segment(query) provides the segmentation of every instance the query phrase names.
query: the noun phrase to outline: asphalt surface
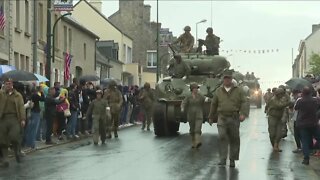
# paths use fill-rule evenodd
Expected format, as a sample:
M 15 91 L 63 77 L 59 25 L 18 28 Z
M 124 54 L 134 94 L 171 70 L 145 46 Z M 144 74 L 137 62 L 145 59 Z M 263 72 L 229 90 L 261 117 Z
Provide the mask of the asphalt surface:
M 125 180 L 129 179 L 140 180 L 184 180 L 203 179 L 222 180 L 226 179 L 235 180 L 270 180 L 295 179 L 316 180 L 320 180 L 320 159 L 313 157 L 310 166 L 305 166 L 301 164 L 302 158 L 302 154 L 294 154 L 291 152 L 295 147 L 291 135 L 281 142 L 282 153 L 273 153 L 268 139 L 267 124 L 266 117 L 261 109 L 251 109 L 250 118 L 241 124 L 241 144 L 240 161 L 236 161 L 236 168 L 220 167 L 217 165 L 219 161 L 218 147 L 219 145 L 216 125 L 210 126 L 204 123 L 202 140 L 203 146 L 198 150 L 191 149 L 191 142 L 188 132 L 188 124 L 181 124 L 179 136 L 163 138 L 156 137 L 153 132 L 141 131 L 140 126 L 136 126 L 121 130 L 119 133 L 119 139 L 110 139 L 106 145 L 93 146 L 91 139 L 87 139 L 76 142 L 63 145 L 42 150 L 29 154 L 23 159 L 23 163 L 18 164 L 14 161 L 10 162 L 10 167 L 6 169 L 0 169 L 0 179 L 13 180 L 52 180 L 98 180 L 102 179 L 113 180 Z

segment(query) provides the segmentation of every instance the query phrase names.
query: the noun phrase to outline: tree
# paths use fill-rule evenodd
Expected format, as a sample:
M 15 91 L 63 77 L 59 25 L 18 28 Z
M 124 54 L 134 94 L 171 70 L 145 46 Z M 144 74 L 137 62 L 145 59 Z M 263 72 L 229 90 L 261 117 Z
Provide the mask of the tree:
M 315 53 L 311 53 L 313 54 L 310 57 L 310 64 L 309 62 L 310 68 L 310 73 L 315 75 L 316 76 L 320 75 L 320 55 Z

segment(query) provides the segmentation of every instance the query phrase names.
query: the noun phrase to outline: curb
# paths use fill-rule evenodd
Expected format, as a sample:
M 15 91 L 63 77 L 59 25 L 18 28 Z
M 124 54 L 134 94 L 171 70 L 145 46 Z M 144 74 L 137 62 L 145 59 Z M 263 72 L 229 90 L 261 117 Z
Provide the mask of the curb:
M 26 155 L 29 154 L 42 150 L 48 149 L 50 148 L 59 146 L 71 143 L 77 142 L 82 140 L 87 139 L 92 137 L 91 133 L 90 135 L 85 135 L 77 139 L 73 140 L 68 140 L 58 143 L 51 145 L 47 145 L 41 146 L 37 148 L 35 149 L 37 150 L 24 151 L 25 156 Z M 132 125 L 123 126 L 119 127 L 119 130 L 121 130 L 132 127 L 140 125 L 138 124 L 130 124 Z M 11 156 L 10 154 L 9 156 Z

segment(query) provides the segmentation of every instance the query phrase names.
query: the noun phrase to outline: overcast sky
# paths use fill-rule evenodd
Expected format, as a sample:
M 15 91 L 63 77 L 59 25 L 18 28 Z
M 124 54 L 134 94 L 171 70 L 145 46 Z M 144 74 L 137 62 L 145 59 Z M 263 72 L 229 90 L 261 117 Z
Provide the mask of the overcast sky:
M 297 54 L 297 51 L 300 40 L 306 38 L 311 32 L 311 28 L 312 24 L 320 23 L 320 14 L 319 12 L 320 2 L 306 1 L 284 1 L 280 2 L 274 1 L 218 1 L 202 0 L 187 1 L 159 0 L 159 20 L 162 24 L 162 27 L 170 28 L 174 35 L 177 36 L 182 33 L 184 25 L 190 25 L 192 29 L 192 34 L 196 36 L 196 23 L 203 19 L 207 19 L 207 23 L 198 24 L 198 38 L 205 38 L 205 31 L 207 27 L 213 26 L 214 33 L 223 39 L 220 50 L 229 50 L 228 53 L 222 51 L 221 54 L 227 56 L 233 67 L 243 73 L 254 71 L 256 75 L 261 78 L 261 83 L 263 88 L 279 85 L 281 81 L 286 81 L 291 77 L 292 53 L 292 47 L 294 50 L 294 58 Z M 118 10 L 119 4 L 118 0 L 103 0 L 103 12 L 107 17 Z M 156 0 L 145 1 L 145 4 L 151 5 L 151 20 L 156 21 Z M 273 50 L 279 49 L 279 52 L 259 54 L 252 53 L 253 50 Z M 234 52 L 235 50 L 251 50 L 251 53 L 244 53 Z M 233 52 L 230 52 L 231 48 Z

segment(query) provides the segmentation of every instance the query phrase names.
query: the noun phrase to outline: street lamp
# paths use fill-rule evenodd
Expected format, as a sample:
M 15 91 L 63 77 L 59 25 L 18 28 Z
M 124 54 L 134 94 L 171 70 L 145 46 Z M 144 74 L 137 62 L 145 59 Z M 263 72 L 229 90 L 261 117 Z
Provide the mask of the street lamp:
M 204 19 L 196 23 L 196 43 L 198 46 L 198 24 L 203 23 L 204 23 L 208 20 Z

